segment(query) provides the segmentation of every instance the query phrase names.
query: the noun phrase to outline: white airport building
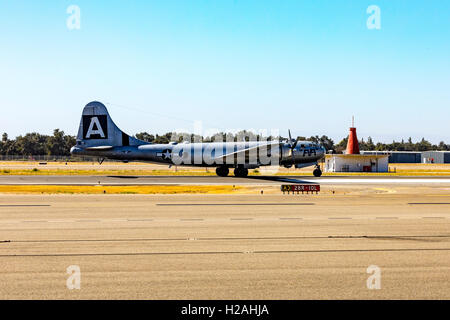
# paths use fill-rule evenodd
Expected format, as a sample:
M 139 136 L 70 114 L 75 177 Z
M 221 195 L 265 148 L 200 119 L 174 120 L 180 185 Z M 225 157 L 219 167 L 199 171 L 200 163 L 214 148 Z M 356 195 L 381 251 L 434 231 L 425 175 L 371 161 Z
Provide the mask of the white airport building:
M 352 154 L 335 154 L 331 155 L 327 155 L 325 161 L 325 172 L 389 172 L 389 155 L 387 154 L 370 155 Z
M 349 134 L 347 148 L 345 154 L 337 154 L 327 155 L 325 159 L 325 172 L 389 172 L 389 154 L 385 153 L 375 154 L 360 154 L 359 144 L 356 133 L 356 128 L 352 126 Z

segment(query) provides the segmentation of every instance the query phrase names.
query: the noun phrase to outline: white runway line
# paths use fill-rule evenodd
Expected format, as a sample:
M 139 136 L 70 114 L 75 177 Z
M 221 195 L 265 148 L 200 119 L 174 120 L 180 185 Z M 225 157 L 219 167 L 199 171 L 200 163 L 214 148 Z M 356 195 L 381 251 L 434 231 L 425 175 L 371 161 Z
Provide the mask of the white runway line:
M 420 179 L 380 179 L 376 178 L 372 179 L 368 178 L 364 179 L 345 179 L 347 178 L 339 179 L 331 179 L 323 178 L 325 179 L 311 180 L 305 179 L 301 181 L 310 183 L 327 184 L 342 184 L 340 183 L 347 184 L 450 184 L 450 179 L 428 179 L 424 178 Z
M 385 220 L 407 220 L 428 219 L 445 220 L 450 219 L 450 217 L 442 216 L 413 216 L 391 217 L 375 217 L 371 216 L 367 217 L 361 216 L 355 216 L 353 217 L 294 217 L 290 218 L 284 217 L 276 217 L 238 218 L 192 218 L 188 219 L 184 218 L 162 219 L 123 219 L 122 222 L 129 223 L 137 223 L 135 222 L 143 223 L 160 224 L 178 222 L 178 223 L 195 222 L 203 223 L 232 222 L 234 223 L 239 222 L 288 222 L 296 223 L 322 221 L 339 221 L 370 220 L 376 221 Z M 95 223 L 108 224 L 112 222 L 119 222 L 116 220 L 101 219 L 97 220 L 12 220 L 0 221 L 0 225 L 17 224 L 31 224 L 35 223 L 39 224 L 46 223 L 50 224 L 55 223 L 72 225 L 75 223 Z M 1 229 L 5 231 L 9 229 Z

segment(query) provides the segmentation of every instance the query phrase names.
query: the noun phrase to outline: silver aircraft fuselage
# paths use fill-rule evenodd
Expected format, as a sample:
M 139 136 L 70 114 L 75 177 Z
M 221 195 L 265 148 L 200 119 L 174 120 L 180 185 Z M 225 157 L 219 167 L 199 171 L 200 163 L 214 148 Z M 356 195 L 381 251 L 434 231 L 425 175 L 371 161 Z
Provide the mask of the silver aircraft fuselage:
M 146 144 L 135 146 L 119 146 L 106 149 L 83 148 L 83 145 L 76 145 L 71 150 L 72 155 L 89 156 L 125 161 L 141 161 L 155 163 L 162 163 L 170 165 L 211 167 L 224 166 L 231 167 L 242 166 L 246 168 L 256 168 L 260 166 L 271 165 L 279 165 L 287 167 L 293 166 L 301 167 L 305 164 L 311 164 L 316 163 L 323 158 L 325 152 L 324 148 L 314 143 L 300 140 L 292 150 L 289 143 L 251 142 L 221 142 L 150 144 Z

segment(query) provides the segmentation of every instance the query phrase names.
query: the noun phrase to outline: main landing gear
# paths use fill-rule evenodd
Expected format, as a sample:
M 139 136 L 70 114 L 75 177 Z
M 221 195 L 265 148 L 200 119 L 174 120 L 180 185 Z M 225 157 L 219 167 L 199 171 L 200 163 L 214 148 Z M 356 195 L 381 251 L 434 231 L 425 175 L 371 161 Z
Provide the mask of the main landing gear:
M 235 177 L 247 177 L 248 175 L 248 169 L 242 167 L 238 167 L 234 169 L 234 173 Z
M 226 167 L 217 167 L 216 170 L 216 174 L 221 177 L 225 177 L 228 176 L 229 172 L 229 169 Z
M 247 169 L 243 167 L 237 167 L 234 169 L 234 173 L 235 177 L 247 177 L 248 175 L 248 169 Z M 221 177 L 225 177 L 228 176 L 229 172 L 229 168 L 227 167 L 221 166 L 223 167 L 217 167 L 216 170 L 216 174 Z
M 313 175 L 316 177 L 320 177 L 322 176 L 322 172 L 321 169 L 319 165 L 316 165 L 314 171 L 313 170 Z

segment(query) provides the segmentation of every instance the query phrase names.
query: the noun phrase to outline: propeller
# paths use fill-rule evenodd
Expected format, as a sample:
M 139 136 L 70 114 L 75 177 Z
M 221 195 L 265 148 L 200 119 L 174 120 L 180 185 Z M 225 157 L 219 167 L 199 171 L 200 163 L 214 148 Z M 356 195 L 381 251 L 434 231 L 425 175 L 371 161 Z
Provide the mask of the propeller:
M 289 128 L 288 130 L 290 146 L 291 150 L 295 148 L 298 142 L 296 139 L 292 139 L 291 133 Z
M 298 140 L 297 139 L 293 140 L 291 134 L 290 129 L 288 129 L 289 139 L 289 146 L 291 151 L 292 163 L 293 164 L 295 163 L 294 154 L 294 150 L 298 142 Z

